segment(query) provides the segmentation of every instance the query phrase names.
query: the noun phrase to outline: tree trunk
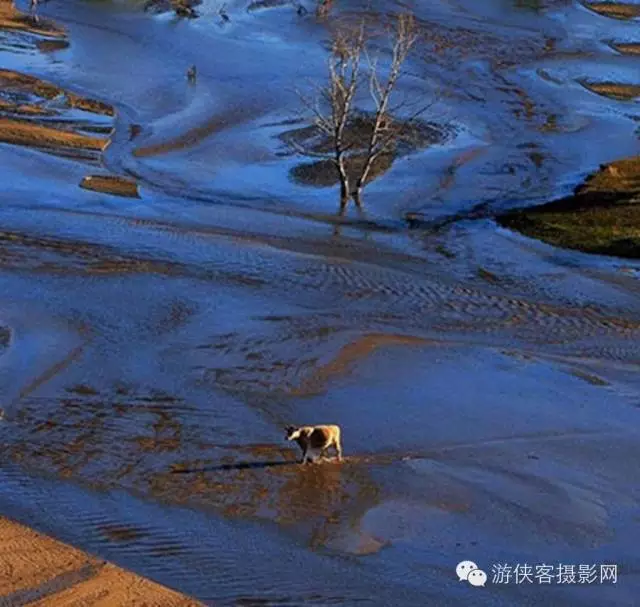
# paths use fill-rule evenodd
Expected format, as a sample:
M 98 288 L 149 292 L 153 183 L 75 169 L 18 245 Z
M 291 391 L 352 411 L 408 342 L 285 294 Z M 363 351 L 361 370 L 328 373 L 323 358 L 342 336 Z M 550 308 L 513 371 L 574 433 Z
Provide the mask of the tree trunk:
M 356 181 L 356 186 L 354 192 L 352 193 L 352 197 L 356 206 L 360 210 L 362 210 L 362 192 L 367 181 L 374 162 L 377 156 L 377 154 L 372 153 L 373 146 L 375 146 L 375 140 L 372 140 L 365 162 L 359 177 Z
M 352 197 L 357 208 L 361 210 L 362 210 L 362 194 L 363 186 L 359 183 L 358 183 L 355 189 L 352 193 Z
M 346 210 L 350 195 L 349 180 L 344 162 L 344 158 L 340 155 L 336 160 L 336 165 L 340 182 L 340 213 L 343 214 Z
M 356 205 L 360 210 L 362 207 L 362 192 L 370 173 L 371 169 L 377 156 L 372 153 L 370 148 L 360 175 L 356 182 L 356 187 L 352 196 Z M 375 145 L 374 141 L 373 145 Z
M 340 194 L 340 214 L 344 214 L 346 210 L 349 200 L 349 192 L 348 181 L 341 181 Z

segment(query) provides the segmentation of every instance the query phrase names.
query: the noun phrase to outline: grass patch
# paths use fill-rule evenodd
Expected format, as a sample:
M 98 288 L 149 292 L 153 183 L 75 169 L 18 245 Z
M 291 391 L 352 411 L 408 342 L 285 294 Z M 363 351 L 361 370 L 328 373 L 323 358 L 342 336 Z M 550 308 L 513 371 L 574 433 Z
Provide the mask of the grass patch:
M 498 218 L 500 224 L 559 247 L 577 249 L 585 252 L 639 259 L 640 255 L 640 156 L 604 165 L 575 190 L 574 195 L 536 207 L 507 213 Z

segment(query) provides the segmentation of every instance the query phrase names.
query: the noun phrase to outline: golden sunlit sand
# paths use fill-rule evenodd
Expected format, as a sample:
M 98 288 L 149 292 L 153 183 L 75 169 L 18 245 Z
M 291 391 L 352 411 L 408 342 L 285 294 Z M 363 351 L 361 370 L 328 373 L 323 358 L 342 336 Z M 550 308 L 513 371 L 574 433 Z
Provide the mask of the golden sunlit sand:
M 4 29 L 28 32 L 32 34 L 43 35 L 59 38 L 66 35 L 64 30 L 49 20 L 39 19 L 35 22 L 30 16 L 23 13 L 16 9 L 15 4 L 12 0 L 0 0 L 0 29 Z
M 74 605 L 104 607 L 116 605 L 127 606 L 197 607 L 202 604 L 192 599 L 41 534 L 5 518 L 0 518 L 0 604 L 32 605 L 39 607 L 62 607 Z

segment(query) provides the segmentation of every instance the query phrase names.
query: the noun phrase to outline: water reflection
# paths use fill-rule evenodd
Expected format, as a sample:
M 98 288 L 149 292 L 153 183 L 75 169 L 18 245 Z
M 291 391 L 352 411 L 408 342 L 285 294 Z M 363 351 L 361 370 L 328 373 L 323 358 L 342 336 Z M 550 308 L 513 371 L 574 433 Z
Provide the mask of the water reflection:
M 182 400 L 167 394 L 106 397 L 87 385 L 78 385 L 71 388 L 75 396 L 61 399 L 25 399 L 13 417 L 11 435 L 4 438 L 2 457 L 15 461 L 27 469 L 48 469 L 63 478 L 72 478 L 88 486 L 102 490 L 119 487 L 140 491 L 164 502 L 214 509 L 228 517 L 271 520 L 302 535 L 314 547 L 326 547 L 378 500 L 378 487 L 358 465 L 329 461 L 322 464 L 300 466 L 299 454 L 288 446 L 250 444 L 220 447 L 210 444 L 214 436 L 199 424 L 197 411 L 190 411 Z M 121 530 L 114 525 L 101 531 L 115 541 L 133 541 L 144 536 L 142 531 Z
M 545 0 L 512 0 L 515 7 L 519 9 L 528 10 L 535 12 L 539 12 L 546 8 L 546 4 Z

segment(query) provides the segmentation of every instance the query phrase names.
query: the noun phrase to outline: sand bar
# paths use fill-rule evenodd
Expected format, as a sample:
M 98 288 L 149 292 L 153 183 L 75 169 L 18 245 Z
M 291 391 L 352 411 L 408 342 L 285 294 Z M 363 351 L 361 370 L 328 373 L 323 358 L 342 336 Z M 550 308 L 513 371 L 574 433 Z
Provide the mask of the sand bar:
M 63 607 L 72 605 L 95 606 L 128 606 L 199 607 L 201 603 L 125 570 L 48 537 L 0 516 L 0 605 L 28 605 L 40 607 Z

